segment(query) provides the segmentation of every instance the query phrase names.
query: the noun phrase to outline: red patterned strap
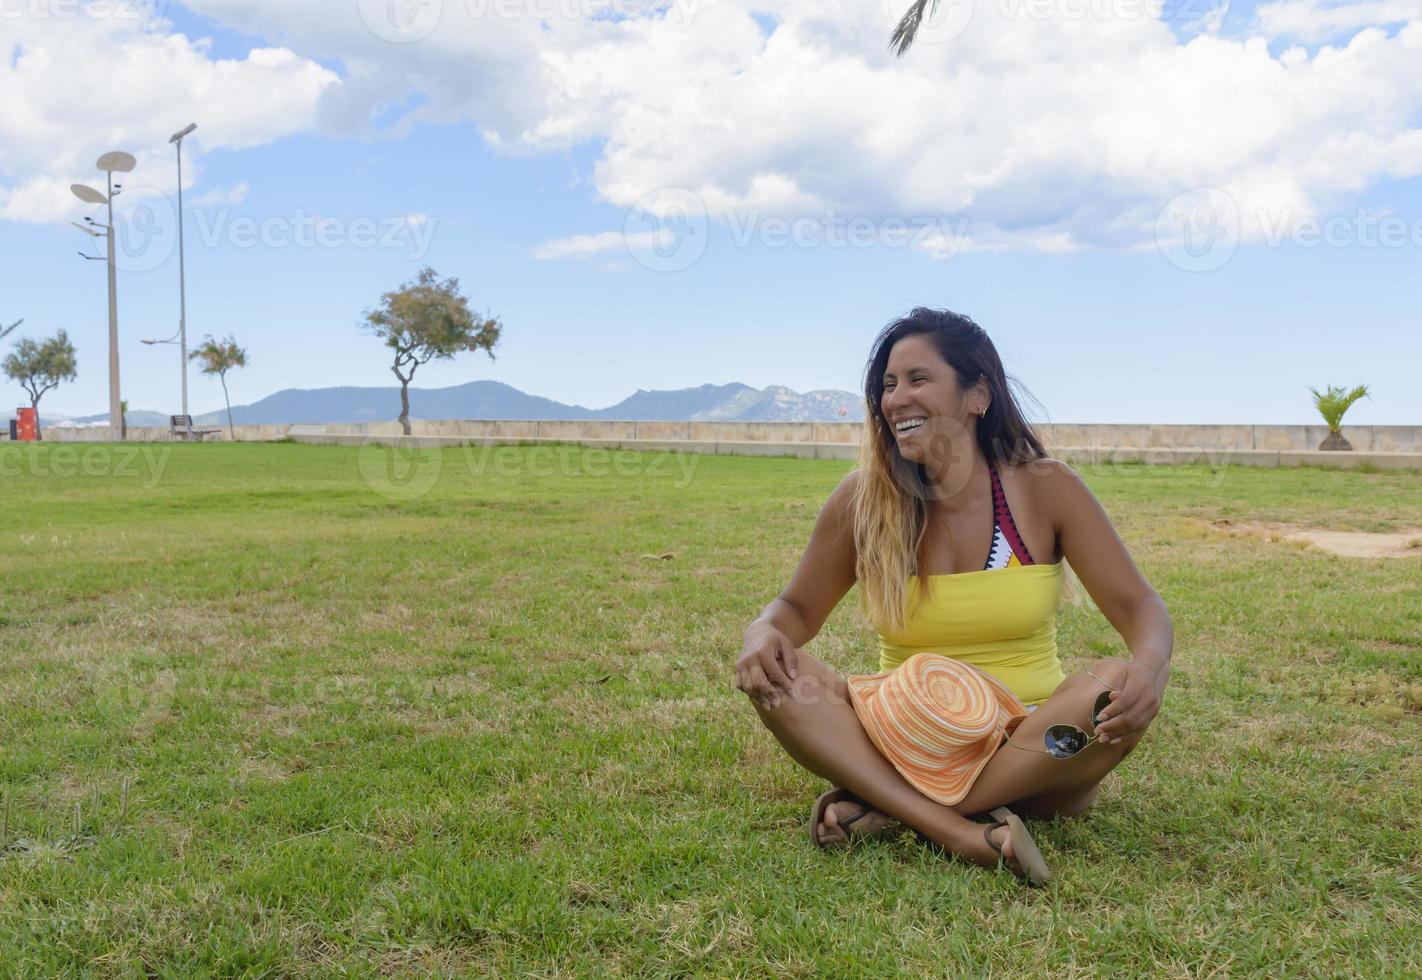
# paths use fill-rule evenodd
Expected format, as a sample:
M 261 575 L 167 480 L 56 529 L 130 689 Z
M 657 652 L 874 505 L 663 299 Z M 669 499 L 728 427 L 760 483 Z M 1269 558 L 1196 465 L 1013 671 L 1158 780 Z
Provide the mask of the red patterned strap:
M 1026 565 L 1035 564 L 1025 544 L 1021 538 L 1011 514 L 1000 479 L 996 470 L 989 461 L 995 525 L 1001 530 L 1009 545 L 1021 564 Z

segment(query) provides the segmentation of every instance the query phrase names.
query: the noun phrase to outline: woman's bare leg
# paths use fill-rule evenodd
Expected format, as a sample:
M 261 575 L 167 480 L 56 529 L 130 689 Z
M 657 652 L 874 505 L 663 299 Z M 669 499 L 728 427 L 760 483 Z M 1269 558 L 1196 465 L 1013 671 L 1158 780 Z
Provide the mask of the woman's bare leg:
M 936 803 L 910 785 L 870 742 L 850 704 L 844 679 L 826 665 L 802 651 L 796 680 L 778 708 L 756 707 L 763 721 L 796 762 L 834 784 L 849 789 L 877 809 L 909 825 L 939 845 L 979 863 L 994 864 L 997 856 L 986 847 L 977 825 L 963 817 L 1010 803 L 1031 816 L 1074 815 L 1090 806 L 1105 775 L 1136 745 L 1136 739 L 1124 739 L 1113 746 L 1095 742 L 1073 759 L 1059 760 L 1037 751 L 1026 751 L 1004 744 L 985 767 L 965 799 L 953 808 Z M 1090 716 L 1096 699 L 1107 685 L 1119 689 L 1124 677 L 1124 661 L 1102 661 L 1062 682 L 1049 700 L 1021 722 L 1012 737 L 1013 744 L 1041 748 L 1046 727 L 1067 722 L 1091 732 Z
M 788 695 L 782 695 L 779 707 L 763 708 L 752 698 L 762 720 L 795 761 L 808 770 L 856 794 L 878 810 L 910 826 L 940 846 L 980 865 L 995 866 L 999 855 L 987 846 L 980 825 L 966 819 L 957 809 L 934 802 L 906 781 L 870 741 L 848 699 L 848 690 L 843 678 L 816 658 L 802 651 L 799 656 L 797 676 Z
M 1111 746 L 1095 741 L 1077 755 L 1062 761 L 1044 753 L 1044 733 L 1050 725 L 1068 723 L 1092 734 L 1091 714 L 1098 696 L 1108 689 L 1121 690 L 1127 668 L 1124 661 L 1110 660 L 1094 663 L 1089 669 L 1069 676 L 1050 697 L 1017 726 L 1010 739 L 1011 744 L 1002 744 L 957 807 L 965 814 L 974 814 L 1010 804 L 1023 813 L 1041 817 L 1078 815 L 1094 802 L 1101 781 L 1136 745 L 1139 738 L 1126 738 Z

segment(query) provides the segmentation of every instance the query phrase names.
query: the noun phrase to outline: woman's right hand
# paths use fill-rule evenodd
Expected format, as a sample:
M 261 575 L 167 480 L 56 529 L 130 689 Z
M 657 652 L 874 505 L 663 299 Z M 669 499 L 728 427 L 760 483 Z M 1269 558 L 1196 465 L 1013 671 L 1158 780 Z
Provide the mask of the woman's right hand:
M 765 626 L 747 631 L 742 652 L 736 663 L 736 687 L 747 694 L 764 708 L 777 708 L 782 697 L 789 693 L 798 668 L 798 651 L 785 634 L 774 627 Z

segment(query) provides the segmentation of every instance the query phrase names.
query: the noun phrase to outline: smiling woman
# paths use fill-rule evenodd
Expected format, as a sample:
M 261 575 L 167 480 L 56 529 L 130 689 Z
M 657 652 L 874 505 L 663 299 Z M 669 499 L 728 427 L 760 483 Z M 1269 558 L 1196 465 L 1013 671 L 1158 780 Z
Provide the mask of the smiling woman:
M 1140 574 L 1096 498 L 1067 466 L 1049 457 L 1017 405 L 996 349 L 980 326 L 956 313 L 920 308 L 882 330 L 873 346 L 865 374 L 866 424 L 858 467 L 830 494 L 790 583 L 746 631 L 735 680 L 793 759 L 835 785 L 812 809 L 809 833 L 823 847 L 908 826 L 923 838 L 978 864 L 1005 863 L 1035 885 L 1049 880 L 1047 865 L 1012 807 L 1037 817 L 1079 815 L 1093 804 L 1102 778 L 1133 749 L 1159 709 L 1169 671 L 1174 631 L 1160 595 Z M 1057 652 L 1055 614 L 1067 559 L 1131 652 L 1132 660 L 1107 660 L 1065 677 Z M 879 674 L 843 676 L 802 650 L 855 582 L 880 640 Z M 969 818 L 990 813 L 985 827 Z

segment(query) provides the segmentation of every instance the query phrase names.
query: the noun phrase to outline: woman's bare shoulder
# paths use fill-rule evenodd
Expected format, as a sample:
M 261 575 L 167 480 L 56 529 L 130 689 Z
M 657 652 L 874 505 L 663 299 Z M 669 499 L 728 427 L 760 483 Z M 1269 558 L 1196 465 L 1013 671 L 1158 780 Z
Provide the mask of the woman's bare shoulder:
M 1026 492 L 1034 494 L 1041 493 L 1049 493 L 1064 481 L 1080 480 L 1074 470 L 1064 461 L 1048 456 L 1012 463 L 998 464 L 999 471 L 1006 478 L 1021 484 Z
M 1005 473 L 1004 480 L 1011 480 L 1019 489 L 1020 493 L 1033 513 L 1045 516 L 1053 527 L 1058 527 L 1062 503 L 1075 497 L 1084 487 L 1080 477 L 1067 462 L 1048 456 L 1003 466 Z
M 828 496 L 824 506 L 824 510 L 833 514 L 843 522 L 850 522 L 852 518 L 854 497 L 860 482 L 861 474 L 857 468 L 845 475 Z

